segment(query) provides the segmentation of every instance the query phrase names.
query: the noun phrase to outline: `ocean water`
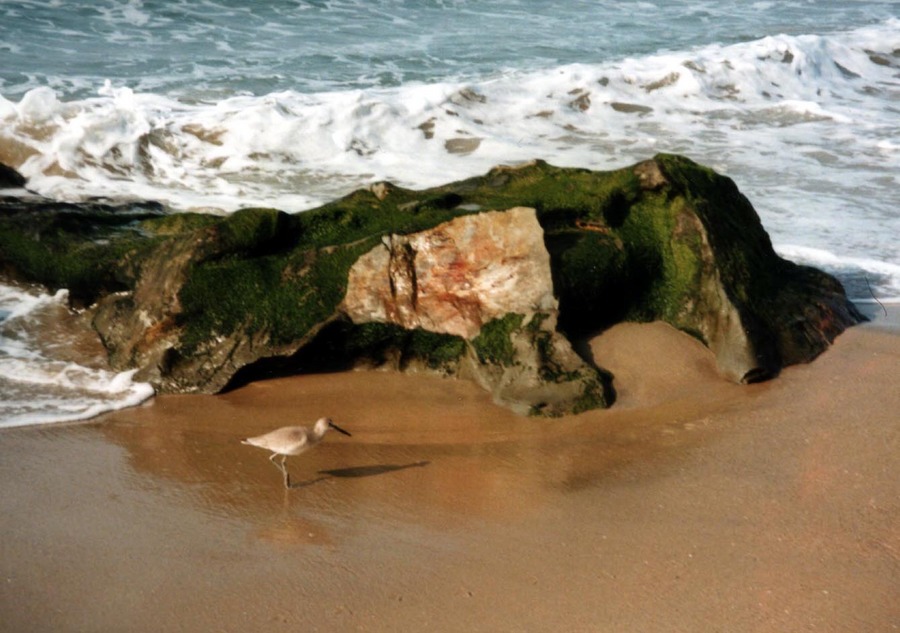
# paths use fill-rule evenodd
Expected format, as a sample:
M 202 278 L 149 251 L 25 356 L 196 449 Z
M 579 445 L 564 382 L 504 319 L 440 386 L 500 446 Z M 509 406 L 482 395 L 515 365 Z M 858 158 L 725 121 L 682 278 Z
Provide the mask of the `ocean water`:
M 482 173 L 494 166 L 542 158 L 559 165 L 612 169 L 664 152 L 680 152 L 733 178 L 755 206 L 781 255 L 836 273 L 856 301 L 880 301 L 895 311 L 900 300 L 900 1 L 734 0 L 611 1 L 548 3 L 535 0 L 304 0 L 247 3 L 235 0 L 127 1 L 0 1 L 0 160 L 22 171 L 34 192 L 61 200 L 150 198 L 174 209 L 227 213 L 246 206 L 271 206 L 297 213 L 380 179 L 420 188 Z M 0 284 L 0 402 L 0 425 L 79 418 L 146 399 L 149 387 L 41 346 L 61 330 L 57 320 L 38 317 L 47 305 L 63 306 L 63 296 Z M 21 403 L 49 391 L 54 391 L 41 411 L 26 411 Z M 86 370 L 58 373 L 62 361 Z
M 84 420 L 109 410 L 139 404 L 154 394 L 151 385 L 132 381 L 133 371 L 117 373 L 107 370 L 103 350 L 85 322 L 67 307 L 67 292 L 63 289 L 51 295 L 40 289 L 0 283 L 0 427 L 18 426 L 28 424 Z

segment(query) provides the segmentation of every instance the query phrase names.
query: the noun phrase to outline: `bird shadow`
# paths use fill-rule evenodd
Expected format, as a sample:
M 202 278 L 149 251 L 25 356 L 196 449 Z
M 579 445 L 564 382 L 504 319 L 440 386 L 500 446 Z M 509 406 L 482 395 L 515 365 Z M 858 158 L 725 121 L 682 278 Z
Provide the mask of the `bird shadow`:
M 362 466 L 317 471 L 321 474 L 329 475 L 333 477 L 344 478 L 353 478 L 374 476 L 411 468 L 429 466 L 430 461 L 421 461 L 403 465 L 389 464 Z
M 310 486 L 332 478 L 358 478 L 375 476 L 407 469 L 412 468 L 423 467 L 429 465 L 430 461 L 424 460 L 422 461 L 406 464 L 381 464 L 365 466 L 361 466 L 324 470 L 317 471 L 320 476 L 303 482 L 292 483 L 289 487 L 293 489 Z

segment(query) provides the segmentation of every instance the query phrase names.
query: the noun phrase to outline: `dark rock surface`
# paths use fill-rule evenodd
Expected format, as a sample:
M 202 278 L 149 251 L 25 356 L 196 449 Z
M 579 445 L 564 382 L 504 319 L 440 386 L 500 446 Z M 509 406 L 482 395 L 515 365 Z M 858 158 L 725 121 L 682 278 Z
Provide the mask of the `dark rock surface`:
M 11 188 L 24 188 L 26 185 L 26 179 L 16 170 L 0 162 L 0 189 Z

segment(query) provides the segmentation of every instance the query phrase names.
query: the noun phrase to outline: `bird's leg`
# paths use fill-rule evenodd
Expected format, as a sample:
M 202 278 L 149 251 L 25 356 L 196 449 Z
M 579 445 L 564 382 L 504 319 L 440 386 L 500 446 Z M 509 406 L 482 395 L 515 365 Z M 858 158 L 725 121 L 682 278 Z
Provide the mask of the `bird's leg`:
M 274 452 L 269 459 L 275 466 L 281 470 L 284 480 L 284 484 L 286 488 L 290 488 L 290 476 L 286 468 L 285 462 L 286 462 L 287 455 L 283 455 L 280 463 L 276 462 L 275 459 L 279 454 Z
M 281 467 L 284 478 L 284 484 L 287 489 L 291 488 L 290 477 L 289 473 L 286 468 L 285 464 L 287 455 L 283 455 L 281 462 Z
M 274 459 L 280 455 L 277 453 L 273 453 L 269 458 L 272 463 L 284 473 L 285 468 L 283 460 L 279 465 Z

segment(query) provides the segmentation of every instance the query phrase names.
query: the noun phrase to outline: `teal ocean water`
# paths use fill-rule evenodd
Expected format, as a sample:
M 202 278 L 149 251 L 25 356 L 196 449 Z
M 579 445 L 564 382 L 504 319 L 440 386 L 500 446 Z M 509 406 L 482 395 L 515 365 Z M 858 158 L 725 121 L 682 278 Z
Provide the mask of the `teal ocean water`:
M 0 2 L 0 160 L 21 170 L 33 191 L 62 200 L 151 198 L 176 209 L 227 213 L 242 207 L 264 205 L 299 212 L 379 179 L 417 188 L 478 174 L 497 164 L 542 158 L 556 164 L 610 170 L 664 152 L 681 152 L 733 178 L 756 207 L 781 254 L 835 273 L 858 301 L 900 302 L 900 2 L 799 0 L 743 2 L 700 0 L 547 3 L 534 0 L 321 0 L 247 3 L 234 0 L 170 1 L 43 1 Z M 54 320 L 34 331 L 35 312 L 63 299 L 39 290 L 3 285 L 0 294 L 0 425 L 83 418 L 106 408 L 132 405 L 150 394 L 126 375 L 98 374 L 73 361 L 63 390 L 55 353 L 42 344 Z

